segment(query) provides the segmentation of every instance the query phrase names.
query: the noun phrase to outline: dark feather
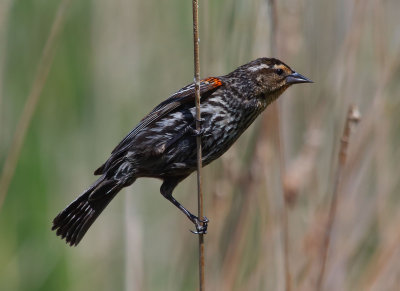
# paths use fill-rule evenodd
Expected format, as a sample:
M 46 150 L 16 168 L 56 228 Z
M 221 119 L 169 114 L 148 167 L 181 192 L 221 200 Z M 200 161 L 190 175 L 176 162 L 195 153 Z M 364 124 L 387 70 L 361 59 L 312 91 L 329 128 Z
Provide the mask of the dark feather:
M 77 245 L 89 228 L 101 213 L 104 209 L 120 190 L 122 187 L 117 184 L 117 181 L 111 180 L 106 180 L 105 177 L 101 177 L 87 190 L 58 215 L 53 221 L 53 225 L 52 230 L 56 230 L 56 234 L 64 239 L 71 245 Z
M 195 97 L 195 85 L 192 83 L 182 88 L 157 106 L 144 118 L 141 121 L 114 149 L 110 158 L 101 166 L 95 170 L 94 174 L 99 175 L 103 174 L 110 164 L 117 159 L 132 145 L 131 143 L 135 136 L 142 130 L 161 119 L 163 117 L 180 106 L 187 103 L 192 102 L 194 103 Z M 200 95 L 202 100 L 207 94 L 213 92 L 217 88 L 223 85 L 222 81 L 219 78 L 211 77 L 200 81 Z

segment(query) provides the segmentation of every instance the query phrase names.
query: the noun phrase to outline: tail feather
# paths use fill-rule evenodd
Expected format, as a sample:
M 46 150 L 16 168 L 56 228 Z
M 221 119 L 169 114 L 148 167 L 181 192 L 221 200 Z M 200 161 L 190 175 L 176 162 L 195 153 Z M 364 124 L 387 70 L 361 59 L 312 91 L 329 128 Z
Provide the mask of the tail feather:
M 54 218 L 53 223 L 52 230 L 56 230 L 56 234 L 59 236 L 72 246 L 78 244 L 93 223 L 109 203 L 122 188 L 116 180 L 107 180 L 103 177 L 101 177 L 88 189 Z

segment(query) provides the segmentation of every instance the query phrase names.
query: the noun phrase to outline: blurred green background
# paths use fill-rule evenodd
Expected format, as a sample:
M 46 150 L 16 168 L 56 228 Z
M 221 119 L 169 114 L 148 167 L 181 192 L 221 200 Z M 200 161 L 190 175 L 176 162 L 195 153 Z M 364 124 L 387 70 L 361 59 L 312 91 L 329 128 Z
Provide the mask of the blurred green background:
M 312 85 L 296 86 L 287 91 L 276 106 L 267 110 L 228 153 L 204 170 L 205 212 L 210 221 L 206 242 L 206 285 L 209 290 L 289 290 L 285 276 L 285 257 L 289 263 L 291 290 L 314 290 L 319 269 L 320 253 L 334 181 L 340 138 L 349 104 L 356 104 L 363 115 L 361 122 L 352 136 L 329 250 L 323 290 L 397 290 L 400 285 L 400 201 L 399 197 L 400 125 L 400 2 L 396 0 L 339 1 L 293 0 L 276 1 L 276 9 L 270 9 L 270 2 L 262 0 L 202 0 L 200 4 L 200 56 L 202 77 L 222 75 L 257 57 L 275 56 L 314 81 Z M 94 180 L 92 173 L 108 156 L 115 145 L 158 103 L 193 80 L 192 21 L 191 1 L 139 1 L 135 0 L 95 1 L 42 1 L 2 0 L 0 4 L 0 165 L 2 169 L 11 148 L 26 100 L 40 82 L 36 78 L 41 57 L 55 19 L 61 20 L 58 35 L 53 39 L 47 64 L 50 70 L 31 119 L 8 191 L 0 190 L 4 199 L 0 212 L 0 290 L 197 290 L 197 238 L 187 230 L 193 227 L 182 214 L 159 194 L 160 180 L 141 179 L 128 189 L 123 190 L 96 222 L 78 247 L 70 248 L 50 231 L 52 218 Z M 195 175 L 177 187 L 175 197 L 191 210 L 197 209 Z M 62 2 L 67 3 L 62 14 L 56 14 Z M 286 230 L 288 234 L 288 250 L 284 248 Z M 276 16 L 276 26 L 271 25 L 272 14 Z M 284 203 L 284 192 L 290 203 Z

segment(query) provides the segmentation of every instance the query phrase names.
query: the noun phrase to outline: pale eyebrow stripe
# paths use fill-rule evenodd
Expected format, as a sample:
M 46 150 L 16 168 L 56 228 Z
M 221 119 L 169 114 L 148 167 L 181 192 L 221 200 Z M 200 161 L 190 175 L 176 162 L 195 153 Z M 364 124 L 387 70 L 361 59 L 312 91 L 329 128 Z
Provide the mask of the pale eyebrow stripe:
M 269 66 L 265 64 L 263 64 L 253 67 L 249 67 L 249 70 L 253 72 L 263 69 L 268 69 L 269 67 Z

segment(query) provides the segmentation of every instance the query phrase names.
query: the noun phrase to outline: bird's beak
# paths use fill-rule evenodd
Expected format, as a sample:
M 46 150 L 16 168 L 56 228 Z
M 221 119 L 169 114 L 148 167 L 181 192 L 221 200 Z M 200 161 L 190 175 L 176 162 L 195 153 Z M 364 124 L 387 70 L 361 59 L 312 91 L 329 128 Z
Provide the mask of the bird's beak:
M 296 72 L 293 72 L 293 73 L 287 76 L 286 78 L 286 82 L 289 84 L 306 83 L 314 83 L 311 80 Z

